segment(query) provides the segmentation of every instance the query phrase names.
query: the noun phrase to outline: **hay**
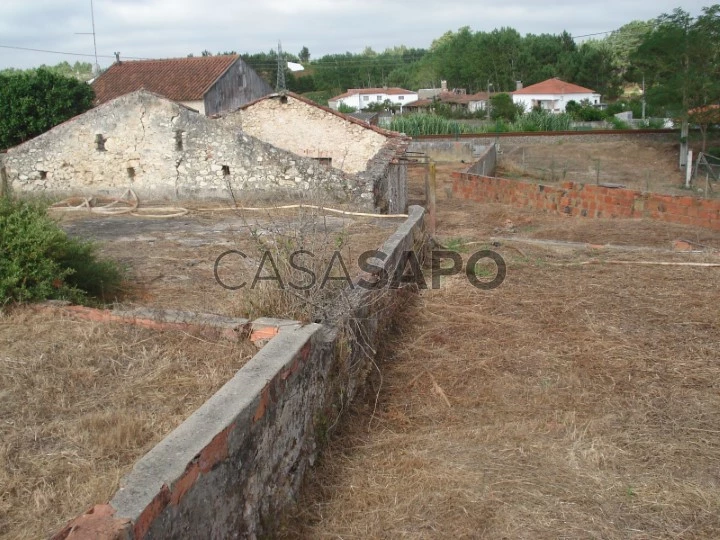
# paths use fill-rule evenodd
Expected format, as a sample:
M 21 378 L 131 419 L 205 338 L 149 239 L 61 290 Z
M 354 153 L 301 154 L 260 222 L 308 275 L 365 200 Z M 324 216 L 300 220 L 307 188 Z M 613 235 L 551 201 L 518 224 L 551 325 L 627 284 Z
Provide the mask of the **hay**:
M 0 537 L 21 539 L 48 537 L 67 521 L 95 504 L 107 501 L 118 487 L 119 482 L 136 461 L 195 410 L 237 371 L 255 352 L 251 344 L 210 343 L 179 332 L 158 332 L 117 324 L 99 324 L 18 308 L 3 316 L 0 322 L 0 491 Z
M 280 536 L 287 538 L 654 538 L 674 537 L 713 538 L 720 536 L 720 482 L 716 468 L 720 458 L 720 363 L 720 281 L 711 268 L 599 265 L 558 267 L 553 265 L 618 255 L 530 246 L 525 257 L 512 250 L 502 251 L 509 264 L 508 278 L 500 289 L 478 292 L 457 276 L 446 280 L 441 290 L 424 292 L 403 319 L 399 332 L 386 345 L 381 364 L 383 384 L 370 429 L 375 397 L 369 389 L 366 399 L 356 404 L 311 477 L 295 512 L 287 518 Z M 459 217 L 458 201 L 447 201 L 438 216 L 453 235 L 480 241 L 483 234 L 511 218 L 533 215 L 490 205 L 471 205 Z M 635 224 L 618 220 L 595 232 L 615 243 L 626 240 L 633 245 L 663 244 L 667 228 L 643 223 L 646 242 L 630 232 Z M 577 225 L 582 221 L 540 216 L 533 234 Z M 717 245 L 717 234 L 701 232 L 708 244 Z M 643 252 L 637 258 L 668 258 Z M 582 228 L 586 242 L 594 235 Z

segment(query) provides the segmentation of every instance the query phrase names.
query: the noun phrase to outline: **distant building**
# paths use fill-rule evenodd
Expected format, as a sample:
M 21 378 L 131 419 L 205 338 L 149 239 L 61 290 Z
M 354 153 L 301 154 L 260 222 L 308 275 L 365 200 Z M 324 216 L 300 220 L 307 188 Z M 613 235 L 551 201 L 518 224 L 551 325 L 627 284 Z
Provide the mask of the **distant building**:
M 251 68 L 237 55 L 220 55 L 204 57 L 193 57 L 173 59 L 131 61 L 119 60 L 93 81 L 92 85 L 96 95 L 96 104 L 99 105 L 126 94 L 142 89 L 155 93 L 194 109 L 208 116 L 220 114 L 236 109 L 244 104 L 272 93 L 273 89 Z
M 396 105 L 403 106 L 418 99 L 418 93 L 411 91 L 394 87 L 392 88 L 374 88 L 350 89 L 346 92 L 332 98 L 327 102 L 331 109 L 338 110 L 341 104 L 359 110 L 363 110 L 373 103 L 382 103 L 387 100 Z
M 486 92 L 479 92 L 475 94 L 468 94 L 456 90 L 437 93 L 433 98 L 420 99 L 414 102 L 408 104 L 405 108 L 408 112 L 419 112 L 430 109 L 431 106 L 436 103 L 442 103 L 447 105 L 453 109 L 462 109 L 470 112 L 474 112 L 487 109 L 487 102 L 490 95 Z
M 512 93 L 513 102 L 524 106 L 525 112 L 537 108 L 554 113 L 565 113 L 567 102 L 572 101 L 580 102 L 587 99 L 592 105 L 600 105 L 600 94 L 591 89 L 563 81 L 557 78 L 553 78 L 524 88 L 518 81 L 518 89 Z

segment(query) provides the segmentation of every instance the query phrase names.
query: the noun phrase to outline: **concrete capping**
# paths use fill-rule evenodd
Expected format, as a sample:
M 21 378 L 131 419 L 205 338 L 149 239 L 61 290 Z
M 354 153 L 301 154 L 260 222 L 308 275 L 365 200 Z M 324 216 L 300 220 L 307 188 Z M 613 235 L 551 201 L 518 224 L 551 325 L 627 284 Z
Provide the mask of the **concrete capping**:
M 320 329 L 320 325 L 312 324 L 289 332 L 281 332 L 260 351 L 227 383 L 184 422 L 140 460 L 126 478 L 110 503 L 116 510 L 117 515 L 130 519 L 137 524 L 157 495 L 166 487 L 172 495 L 177 489 L 186 472 L 218 435 L 235 425 L 259 420 L 265 412 L 262 397 L 270 381 L 284 371 L 291 368 L 296 356 L 300 353 L 312 335 Z M 213 468 L 211 463 L 200 468 Z M 178 501 L 183 497 L 178 493 Z
M 200 408 L 136 463 L 109 504 L 97 506 L 68 524 L 55 538 L 59 540 L 86 538 L 126 540 L 148 538 L 255 538 L 272 534 L 279 514 L 294 501 L 307 469 L 313 464 L 319 447 L 328 435 L 329 424 L 344 410 L 364 382 L 385 326 L 393 315 L 394 301 L 403 290 L 387 288 L 365 289 L 354 286 L 344 290 L 337 303 L 338 311 L 327 316 L 326 325 L 262 318 L 250 323 L 250 336 L 274 333 L 268 343 Z M 384 243 L 380 250 L 387 255 L 382 268 L 391 276 L 404 258 L 405 252 L 425 247 L 424 208 L 412 205 L 407 219 Z M 184 312 L 165 313 L 166 317 L 185 317 Z

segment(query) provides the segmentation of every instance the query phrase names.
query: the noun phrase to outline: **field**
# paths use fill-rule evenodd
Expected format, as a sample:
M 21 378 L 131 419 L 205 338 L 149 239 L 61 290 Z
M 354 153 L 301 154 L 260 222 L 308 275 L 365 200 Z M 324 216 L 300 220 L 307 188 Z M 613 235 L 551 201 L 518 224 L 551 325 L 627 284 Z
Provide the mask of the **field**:
M 296 260 L 315 271 L 320 282 L 335 251 L 339 251 L 351 277 L 355 277 L 357 257 L 366 250 L 377 248 L 402 220 L 324 215 L 312 210 L 293 210 L 246 213 L 230 212 L 219 209 L 214 212 L 192 210 L 186 217 L 163 220 L 122 216 L 63 216 L 62 225 L 70 234 L 101 242 L 101 254 L 121 262 L 128 270 L 129 280 L 126 296 L 119 301 L 125 307 L 138 306 L 188 310 L 251 318 L 270 316 L 281 318 L 301 318 L 303 314 L 277 302 L 278 282 L 262 281 L 256 289 L 250 289 L 258 270 L 262 266 L 261 278 L 273 275 L 272 262 L 266 259 L 263 265 L 263 252 L 269 252 L 282 278 L 287 277 L 289 256 L 302 248 L 315 256 L 306 255 Z M 215 264 L 218 257 L 230 250 L 242 252 L 246 258 L 234 253 L 222 259 L 218 267 L 218 277 L 227 286 L 234 287 L 245 282 L 247 286 L 237 290 L 224 289 L 215 278 Z M 337 260 L 332 269 L 342 271 Z
M 567 181 L 593 184 L 598 183 L 620 184 L 631 189 L 679 195 L 689 195 L 688 190 L 684 189 L 685 173 L 678 169 L 679 143 L 648 141 L 579 143 L 561 141 L 553 144 L 504 145 L 501 138 L 500 143 L 501 154 L 497 176 L 552 184 Z M 695 187 L 693 195 L 704 196 L 705 182 L 703 176 Z M 720 187 L 711 181 L 709 197 L 720 197 Z
M 295 512 L 284 521 L 283 538 L 717 538 L 720 534 L 720 395 L 717 388 L 720 377 L 720 267 L 720 235 L 711 231 L 636 220 L 587 220 L 535 214 L 529 211 L 443 198 L 441 191 L 438 212 L 439 241 L 460 251 L 465 259 L 476 249 L 492 248 L 508 262 L 507 279 L 499 288 L 488 291 L 474 289 L 460 276 L 447 277 L 440 289 L 421 292 L 382 350 L 379 375 L 337 431 L 310 479 Z M 410 185 L 416 200 L 422 195 L 419 170 Z M 442 179 L 454 166 L 441 168 Z
M 159 332 L 118 324 L 100 324 L 19 307 L 6 310 L 0 317 L 0 482 L 0 537 L 16 539 L 46 538 L 55 532 L 67 521 L 96 504 L 106 502 L 118 488 L 119 482 L 136 461 L 186 418 L 229 379 L 255 352 L 255 347 L 247 343 L 210 342 L 179 332 Z
M 133 464 L 218 390 L 258 350 L 252 344 L 208 341 L 179 331 L 153 331 L 128 325 L 95 323 L 26 307 L 5 306 L 0 314 L 0 538 L 45 538 L 58 530 L 64 523 L 95 504 L 107 502 Z M 60 224 L 72 235 L 99 241 L 101 255 L 122 262 L 128 274 L 124 297 L 116 299 L 117 308 L 147 307 L 184 310 L 250 318 L 268 315 L 279 317 L 309 316 L 300 310 L 307 305 L 297 294 L 279 292 L 276 282 L 265 282 L 255 290 L 232 291 L 219 286 L 214 277 L 214 263 L 227 250 L 243 251 L 248 259 L 230 258 L 217 272 L 226 283 L 252 282 L 264 249 L 271 251 L 282 276 L 288 278 L 286 257 L 298 248 L 316 253 L 315 264 L 301 260 L 313 270 L 324 271 L 333 252 L 338 249 L 353 278 L 359 253 L 379 247 L 401 220 L 354 219 L 290 211 L 248 216 L 232 212 L 192 212 L 186 217 L 162 220 L 124 216 L 62 215 Z M 269 262 L 262 275 L 272 274 Z M 336 263 L 332 276 L 341 268 Z

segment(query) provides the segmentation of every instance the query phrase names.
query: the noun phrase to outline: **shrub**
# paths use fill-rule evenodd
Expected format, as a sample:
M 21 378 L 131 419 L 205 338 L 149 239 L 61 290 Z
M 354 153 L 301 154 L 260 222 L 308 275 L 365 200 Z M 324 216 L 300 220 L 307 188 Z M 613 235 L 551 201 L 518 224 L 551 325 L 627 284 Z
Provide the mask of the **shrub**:
M 621 130 L 628 130 L 632 127 L 625 121 L 615 116 L 611 116 L 606 119 L 612 125 L 612 129 Z
M 3 197 L 0 201 L 0 303 L 36 301 L 47 299 L 61 299 L 84 303 L 93 298 L 107 299 L 118 291 L 121 280 L 121 272 L 113 262 L 96 259 L 96 245 L 69 238 L 47 214 L 45 208 L 39 204 L 13 200 Z

